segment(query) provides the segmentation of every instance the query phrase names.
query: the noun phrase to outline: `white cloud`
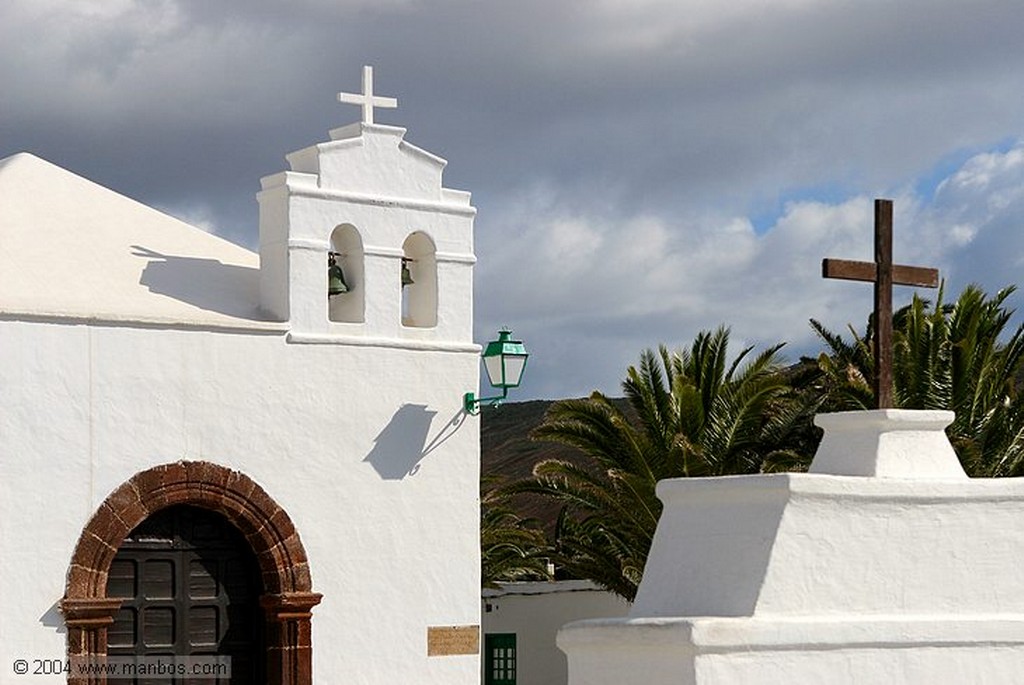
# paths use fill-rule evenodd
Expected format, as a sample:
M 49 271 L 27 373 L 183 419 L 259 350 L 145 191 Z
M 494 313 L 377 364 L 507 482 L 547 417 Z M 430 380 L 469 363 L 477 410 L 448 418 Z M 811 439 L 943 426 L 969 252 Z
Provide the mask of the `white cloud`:
M 1020 265 L 1024 259 L 1024 143 L 1019 143 L 1005 151 L 996 151 L 976 155 L 937 187 L 929 221 L 945 228 L 948 243 L 955 251 L 956 259 L 951 262 L 951 269 L 959 282 L 976 281 L 993 290 L 1021 280 Z
M 972 158 L 958 171 L 939 185 L 936 192 L 938 201 L 948 209 L 954 209 L 963 212 L 977 208 L 977 200 L 983 199 L 989 212 L 998 213 L 1024 197 L 1024 186 L 1021 182 L 1024 178 L 1024 147 L 1019 145 L 1006 152 L 993 152 L 980 154 Z
M 535 351 L 542 359 L 533 372 L 558 376 L 532 380 L 536 393 L 545 395 L 562 386 L 579 395 L 595 388 L 614 393 L 627 365 L 635 362 L 641 349 L 665 343 L 672 347 L 687 343 L 697 331 L 723 324 L 732 326 L 735 339 L 763 345 L 788 340 L 790 357 L 818 348 L 807 321 L 815 317 L 834 330 L 845 331 L 848 322 L 861 329 L 872 306 L 870 285 L 821 279 L 820 260 L 825 257 L 872 260 L 872 198 L 860 196 L 833 203 L 806 201 L 788 203 L 778 220 L 761 236 L 755 234 L 749 221 L 741 217 L 657 217 L 648 215 L 621 219 L 585 215 L 549 222 L 540 219 L 519 239 L 501 241 L 502 258 L 489 258 L 492 246 L 482 247 L 482 283 L 501 285 L 480 293 L 481 328 L 486 332 L 492 310 L 517 323 L 524 337 L 536 336 Z M 894 194 L 897 262 L 939 267 L 953 295 L 970 280 L 978 280 L 992 292 L 1014 281 L 1024 253 L 1024 145 L 1002 152 L 984 153 L 971 158 L 945 180 L 931 199 L 906 192 Z M 586 249 L 573 249 L 574 261 L 565 265 L 566 252 L 545 250 L 545 242 L 570 225 L 572 239 L 586 242 Z M 896 302 L 908 300 L 912 290 L 899 288 Z M 556 341 L 565 338 L 585 341 L 567 348 Z M 964 269 L 964 264 L 984 264 L 984 270 Z

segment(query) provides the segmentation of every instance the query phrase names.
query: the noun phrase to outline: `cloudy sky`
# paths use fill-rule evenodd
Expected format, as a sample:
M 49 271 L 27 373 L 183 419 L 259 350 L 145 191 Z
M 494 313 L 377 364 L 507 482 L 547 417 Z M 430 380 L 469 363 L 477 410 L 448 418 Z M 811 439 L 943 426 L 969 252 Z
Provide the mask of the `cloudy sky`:
M 896 261 L 939 267 L 953 292 L 974 281 L 992 291 L 1023 279 L 1024 244 L 1024 2 L 1007 0 L 290 0 L 6 0 L 0 6 L 0 157 L 25 150 L 247 246 L 255 248 L 259 178 L 285 169 L 284 154 L 325 139 L 329 129 L 357 119 L 358 108 L 337 103 L 336 92 L 359 90 L 362 64 L 375 65 L 377 93 L 399 98 L 399 109 L 378 111 L 377 122 L 405 126 L 409 141 L 447 159 L 446 186 L 472 191 L 476 208 L 476 339 L 484 343 L 502 323 L 513 327 L 534 354 L 521 398 L 581 395 L 596 389 L 617 394 L 624 370 L 646 346 L 684 346 L 699 330 L 729 324 L 736 341 L 759 345 L 785 340 L 789 358 L 818 349 L 806 321 L 812 316 L 839 330 L 851 321 L 861 328 L 871 305 L 870 285 L 821 281 L 821 257 L 871 259 L 871 198 L 895 199 Z

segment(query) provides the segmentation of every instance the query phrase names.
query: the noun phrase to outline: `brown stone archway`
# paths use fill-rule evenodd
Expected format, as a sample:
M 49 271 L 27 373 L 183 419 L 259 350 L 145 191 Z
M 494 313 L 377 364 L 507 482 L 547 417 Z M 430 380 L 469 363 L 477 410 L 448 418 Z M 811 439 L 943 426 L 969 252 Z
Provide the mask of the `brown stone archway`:
M 122 601 L 105 597 L 109 567 L 125 536 L 152 514 L 171 505 L 187 504 L 219 512 L 241 531 L 253 549 L 261 570 L 265 593 L 261 600 L 266 618 L 268 685 L 310 685 L 312 681 L 311 609 L 320 601 L 322 595 L 312 592 L 308 561 L 298 533 L 285 511 L 253 480 L 241 473 L 213 463 L 181 461 L 152 468 L 138 473 L 111 493 L 93 515 L 80 536 L 73 555 L 61 608 L 68 631 L 68 655 L 80 664 L 104 660 L 107 652 L 107 631 Z M 105 675 L 78 675 L 73 668 L 67 680 L 74 685 L 106 685 Z

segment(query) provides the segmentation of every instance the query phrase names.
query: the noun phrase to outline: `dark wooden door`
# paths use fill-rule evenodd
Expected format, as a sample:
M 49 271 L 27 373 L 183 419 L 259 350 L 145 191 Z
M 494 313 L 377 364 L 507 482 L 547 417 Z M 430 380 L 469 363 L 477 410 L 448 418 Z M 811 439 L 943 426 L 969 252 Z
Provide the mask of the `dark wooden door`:
M 262 590 L 258 564 L 246 540 L 223 516 L 205 509 L 181 505 L 159 511 L 129 533 L 113 561 L 108 579 L 107 596 L 126 598 L 108 633 L 108 654 L 112 657 L 231 656 L 231 678 L 186 680 L 137 678 L 137 685 L 156 683 L 201 683 L 205 685 L 255 685 L 263 682 L 265 665 L 263 623 L 258 600 Z

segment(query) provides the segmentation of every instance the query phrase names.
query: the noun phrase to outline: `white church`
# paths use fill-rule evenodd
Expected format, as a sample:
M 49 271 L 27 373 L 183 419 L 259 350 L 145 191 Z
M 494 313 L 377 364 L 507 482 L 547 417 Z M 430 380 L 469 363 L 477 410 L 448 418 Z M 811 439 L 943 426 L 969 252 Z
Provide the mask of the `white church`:
M 56 668 L 70 654 L 78 663 L 166 655 L 231 657 L 231 683 L 306 685 L 313 683 L 479 683 L 479 423 L 464 412 L 463 395 L 477 390 L 480 349 L 472 340 L 473 226 L 475 212 L 468 193 L 443 187 L 445 161 L 405 141 L 405 129 L 373 123 L 373 108 L 396 103 L 372 93 L 372 71 L 365 70 L 363 93 L 339 98 L 363 105 L 362 120 L 331 132 L 329 140 L 288 155 L 289 170 L 262 179 L 258 255 L 24 152 L 0 162 L 0 683 L 106 683 L 106 675 Z M 74 278 L 55 278 L 61 264 L 74 264 Z

